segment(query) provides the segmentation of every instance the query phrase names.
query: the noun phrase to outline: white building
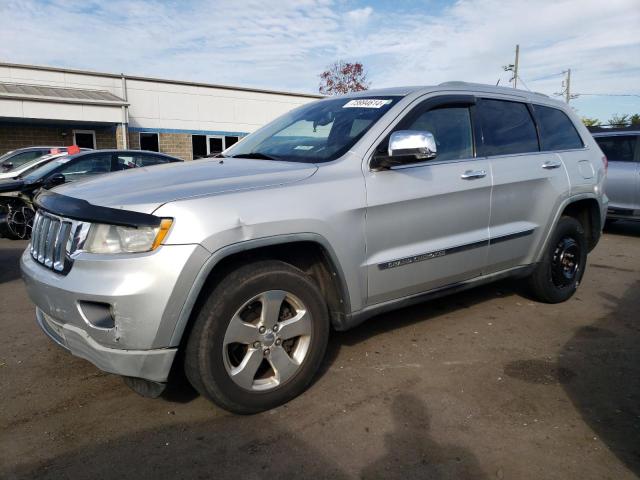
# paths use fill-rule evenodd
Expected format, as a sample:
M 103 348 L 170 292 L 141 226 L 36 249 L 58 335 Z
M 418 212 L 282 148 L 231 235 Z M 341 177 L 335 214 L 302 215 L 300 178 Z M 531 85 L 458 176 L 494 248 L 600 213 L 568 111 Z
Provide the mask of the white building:
M 0 154 L 16 148 L 35 145 L 66 145 L 77 144 L 82 147 L 101 148 L 130 148 L 160 151 L 186 159 L 197 158 L 220 151 L 274 118 L 298 106 L 321 97 L 313 95 L 160 79 L 47 67 L 0 63 Z

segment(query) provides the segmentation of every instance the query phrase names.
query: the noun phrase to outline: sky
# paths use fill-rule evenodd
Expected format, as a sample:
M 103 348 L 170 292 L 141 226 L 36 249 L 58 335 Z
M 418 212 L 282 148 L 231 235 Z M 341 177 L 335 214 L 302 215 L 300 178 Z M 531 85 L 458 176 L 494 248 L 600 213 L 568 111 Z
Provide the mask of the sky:
M 0 0 L 0 62 L 33 64 L 241 86 L 312 93 L 318 92 L 319 74 L 335 60 L 363 62 L 372 88 L 407 85 L 430 85 L 452 80 L 508 85 L 510 74 L 501 68 L 514 61 L 515 44 L 520 44 L 520 87 L 552 95 L 562 90 L 563 71 L 572 68 L 572 91 L 580 95 L 570 102 L 580 115 L 607 120 L 613 113 L 640 113 L 640 0 L 508 0 L 396 0 L 392 2 L 377 0 L 182 0 Z

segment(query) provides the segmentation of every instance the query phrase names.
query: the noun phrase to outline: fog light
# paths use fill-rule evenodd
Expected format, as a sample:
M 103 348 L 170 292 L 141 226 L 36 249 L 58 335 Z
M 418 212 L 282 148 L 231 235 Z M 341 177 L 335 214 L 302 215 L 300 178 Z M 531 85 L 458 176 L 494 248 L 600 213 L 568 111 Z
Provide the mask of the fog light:
M 97 328 L 110 329 L 115 326 L 115 321 L 111 312 L 111 305 L 106 303 L 87 301 L 79 301 L 78 303 L 80 312 L 87 323 Z

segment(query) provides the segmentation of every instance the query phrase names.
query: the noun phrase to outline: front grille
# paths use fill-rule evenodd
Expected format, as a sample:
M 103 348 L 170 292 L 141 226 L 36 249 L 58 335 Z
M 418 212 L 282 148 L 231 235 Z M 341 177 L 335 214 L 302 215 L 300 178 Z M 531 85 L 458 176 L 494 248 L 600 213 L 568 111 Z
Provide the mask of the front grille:
M 71 234 L 74 227 L 75 222 L 41 211 L 36 213 L 33 225 L 30 252 L 33 259 L 48 268 L 60 273 L 66 273 L 71 264 L 71 260 L 67 253 L 71 251 L 71 243 L 73 238 Z

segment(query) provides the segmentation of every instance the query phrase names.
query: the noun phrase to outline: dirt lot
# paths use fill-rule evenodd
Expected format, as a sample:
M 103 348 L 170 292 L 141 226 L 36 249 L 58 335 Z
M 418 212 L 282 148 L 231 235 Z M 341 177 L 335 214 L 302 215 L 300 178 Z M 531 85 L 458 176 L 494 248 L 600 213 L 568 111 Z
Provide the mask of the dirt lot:
M 524 296 L 513 282 L 500 283 L 381 316 L 349 332 L 333 335 L 322 375 L 305 394 L 284 407 L 252 417 L 233 416 L 213 406 L 185 386 L 172 390 L 165 399 L 147 400 L 129 391 L 118 377 L 102 373 L 83 360 L 72 357 L 50 342 L 38 329 L 16 265 L 25 242 L 0 242 L 0 478 L 295 478 L 373 478 L 622 479 L 640 476 L 640 224 L 615 224 L 592 254 L 583 284 L 572 301 L 556 306 L 535 303 Z

